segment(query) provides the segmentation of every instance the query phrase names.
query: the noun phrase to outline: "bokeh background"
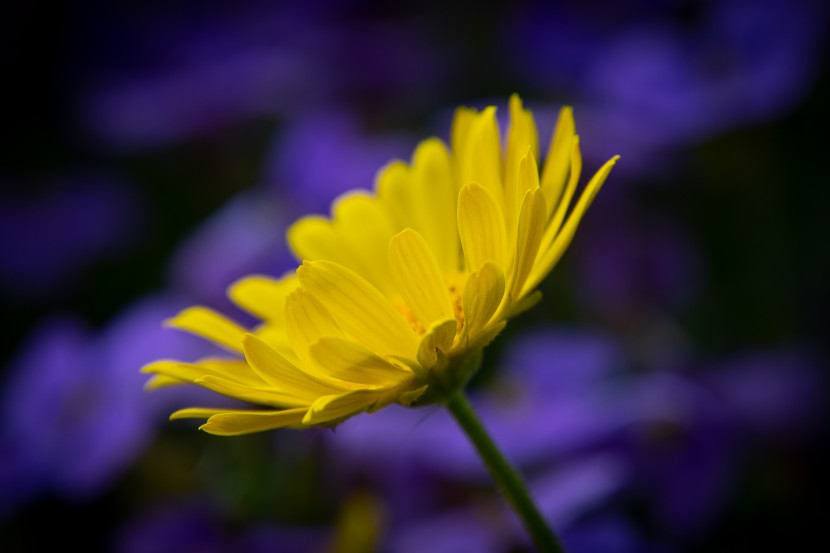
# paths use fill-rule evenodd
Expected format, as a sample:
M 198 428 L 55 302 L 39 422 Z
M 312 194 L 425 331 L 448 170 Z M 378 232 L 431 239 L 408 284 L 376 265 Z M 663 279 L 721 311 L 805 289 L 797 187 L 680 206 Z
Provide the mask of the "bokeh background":
M 220 401 L 194 388 L 144 393 L 140 366 L 161 357 L 191 359 L 203 354 L 205 345 L 160 323 L 186 305 L 205 304 L 240 316 L 223 295 L 227 284 L 252 271 L 277 276 L 294 266 L 283 239 L 284 228 L 303 213 L 326 213 L 333 197 L 351 188 L 371 188 L 375 172 L 392 158 L 408 158 L 416 141 L 435 134 L 446 139 L 454 106 L 503 105 L 516 91 L 536 113 L 544 145 L 560 105 L 573 104 L 588 172 L 617 152 L 622 158 L 559 267 L 543 285 L 544 302 L 512 324 L 492 347 L 469 392 L 497 441 L 526 475 L 534 494 L 572 553 L 792 551 L 826 539 L 828 440 L 826 415 L 830 184 L 826 175 L 829 86 L 827 58 L 828 4 L 820 0 L 592 0 L 584 2 L 517 2 L 449 8 L 443 3 L 321 2 L 7 3 L 0 10 L 4 103 L 0 204 L 0 299 L 4 321 L 0 355 L 0 551 L 42 551 L 55 539 L 86 552 L 528 552 L 528 543 L 453 421 L 438 410 L 391 408 L 352 419 L 333 431 L 283 431 L 236 438 L 218 438 L 197 431 L 193 421 L 166 421 L 172 408 Z

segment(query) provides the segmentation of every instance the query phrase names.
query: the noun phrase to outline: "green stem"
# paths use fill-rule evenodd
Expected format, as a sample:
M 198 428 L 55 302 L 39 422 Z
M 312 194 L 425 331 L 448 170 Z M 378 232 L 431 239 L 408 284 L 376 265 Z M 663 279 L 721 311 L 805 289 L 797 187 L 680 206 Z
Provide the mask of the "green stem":
M 471 440 L 497 484 L 512 506 L 521 517 L 538 550 L 543 553 L 565 553 L 552 530 L 547 524 L 535 505 L 519 474 L 502 455 L 485 430 L 462 391 L 456 391 L 447 402 L 447 407 Z

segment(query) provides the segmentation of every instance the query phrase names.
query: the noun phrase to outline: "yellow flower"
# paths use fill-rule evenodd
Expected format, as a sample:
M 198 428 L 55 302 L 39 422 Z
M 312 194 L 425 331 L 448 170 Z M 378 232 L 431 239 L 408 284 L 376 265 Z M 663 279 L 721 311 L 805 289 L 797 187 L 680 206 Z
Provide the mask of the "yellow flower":
M 503 148 L 494 106 L 482 111 L 458 108 L 452 125 L 451 150 L 439 139 L 429 139 L 418 145 L 410 164 L 394 160 L 377 177 L 374 192 L 354 191 L 334 201 L 331 217 L 307 216 L 288 229 L 288 241 L 301 266 L 294 272 L 279 279 L 251 275 L 230 286 L 229 297 L 264 323 L 250 330 L 205 307 L 190 307 L 168 321 L 168 325 L 200 335 L 231 351 L 235 357 L 203 359 L 193 363 L 162 360 L 141 369 L 155 375 L 148 388 L 192 382 L 231 397 L 264 406 L 258 409 L 187 408 L 176 412 L 170 418 L 208 418 L 202 429 L 213 434 L 232 435 L 278 428 L 334 424 L 359 412 L 371 412 L 395 402 L 406 405 L 441 400 L 466 383 L 483 349 L 504 327 L 508 319 L 535 304 L 541 296 L 536 288 L 555 265 L 571 241 L 582 216 L 601 187 L 617 158 L 611 159 L 591 178 L 575 205 L 571 206 L 581 171 L 581 157 L 571 109 L 562 108 L 540 176 L 538 168 L 538 140 L 534 118 L 515 95 L 509 100 L 510 125 Z

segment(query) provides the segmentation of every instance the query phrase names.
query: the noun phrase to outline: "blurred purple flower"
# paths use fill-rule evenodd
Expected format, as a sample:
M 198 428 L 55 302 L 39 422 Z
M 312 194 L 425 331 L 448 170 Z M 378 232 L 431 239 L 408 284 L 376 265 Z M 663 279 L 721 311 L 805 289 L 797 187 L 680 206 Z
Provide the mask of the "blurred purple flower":
M 253 116 L 285 114 L 295 106 L 297 98 L 313 89 L 310 80 L 313 76 L 301 51 L 287 49 L 281 40 L 297 23 L 292 15 L 261 4 L 242 8 L 203 7 L 200 17 L 194 18 L 191 11 L 180 6 L 162 11 L 145 8 L 139 12 L 115 11 L 111 17 L 89 20 L 94 48 L 108 47 L 124 51 L 117 64 L 103 62 L 102 67 L 92 68 L 79 110 L 88 129 L 109 146 L 131 149 L 161 145 L 210 133 Z
M 540 333 L 522 341 L 522 347 L 513 348 L 507 357 L 505 378 L 497 385 L 475 396 L 480 415 L 496 441 L 513 461 L 524 467 L 537 467 L 529 484 L 543 512 L 558 526 L 567 526 L 622 487 L 627 480 L 626 460 L 613 453 L 592 455 L 590 446 L 610 439 L 626 422 L 615 408 L 603 406 L 609 392 L 601 383 L 618 369 L 618 351 L 609 341 L 582 333 Z M 520 540 L 523 533 L 511 514 L 496 505 L 479 513 L 468 505 L 434 516 L 447 499 L 447 481 L 461 487 L 489 485 L 489 478 L 467 438 L 442 409 L 424 415 L 421 411 L 390 407 L 383 417 L 357 417 L 340 426 L 329 442 L 341 471 L 356 473 L 373 482 L 395 508 L 395 550 L 409 550 L 433 534 L 429 549 L 452 551 L 455 542 L 446 536 L 456 524 L 477 526 L 476 536 L 489 546 L 481 551 L 501 551 L 500 544 Z M 482 522 L 481 517 L 497 517 L 489 522 Z
M 130 245 L 141 217 L 142 206 L 131 189 L 116 181 L 93 175 L 78 175 L 60 179 L 55 179 L 34 196 L 27 189 L 13 196 L 6 189 L 0 196 L 0 281 L 5 294 L 22 294 L 29 300 L 42 300 L 50 297 L 72 285 L 89 265 L 105 256 L 121 253 Z
M 100 492 L 129 466 L 153 436 L 165 413 L 184 399 L 177 390 L 150 396 L 142 391 L 147 377 L 137 371 L 142 365 L 160 357 L 187 358 L 206 354 L 205 345 L 195 338 L 163 329 L 159 323 L 189 302 L 156 296 L 142 300 L 130 307 L 97 336 L 74 318 L 58 318 L 44 323 L 33 334 L 12 363 L 2 397 L 2 426 L 0 430 L 0 449 L 10 449 L 15 454 L 3 462 L 0 497 L 0 512 L 13 508 L 15 504 L 40 491 L 51 491 L 68 498 L 83 499 Z
M 803 441 L 813 437 L 820 431 L 826 414 L 826 390 L 827 378 L 821 366 L 814 357 L 796 348 L 754 352 L 718 363 L 707 371 L 703 378 L 708 387 L 728 406 L 730 416 L 755 439 L 779 442 Z
M 261 193 L 252 192 L 235 198 L 196 229 L 180 244 L 170 263 L 170 277 L 172 288 L 186 293 L 193 301 L 206 304 L 227 312 L 240 313 L 227 297 L 227 287 L 241 277 L 252 274 L 264 274 L 277 277 L 296 266 L 294 259 L 288 251 L 284 238 L 285 214 L 276 201 Z
M 759 354 L 712 371 L 701 370 L 686 374 L 672 370 L 634 374 L 623 353 L 613 341 L 588 333 L 547 330 L 524 335 L 506 349 L 497 381 L 472 395 L 485 426 L 510 459 L 529 474 L 528 480 L 541 508 L 557 526 L 566 529 L 579 524 L 582 516 L 591 510 L 613 513 L 613 504 L 601 505 L 617 492 L 644 501 L 654 522 L 682 537 L 705 530 L 728 507 L 747 442 L 781 428 L 803 427 L 821 416 L 816 373 L 797 355 Z M 340 470 L 360 474 L 380 489 L 393 508 L 402 551 L 421 542 L 427 534 L 444 535 L 450 551 L 454 542 L 445 535 L 458 525 L 478 528 L 469 538 L 498 552 L 504 543 L 523 536 L 508 524 L 480 518 L 509 516 L 462 506 L 447 510 L 446 503 L 458 503 L 447 493 L 488 483 L 484 468 L 467 439 L 443 410 L 424 412 L 391 407 L 383 417 L 363 416 L 346 421 L 329 440 Z
M 414 142 L 406 137 L 398 135 L 384 135 L 372 136 L 362 129 L 358 121 L 346 112 L 331 111 L 318 113 L 296 120 L 283 131 L 274 144 L 271 156 L 265 169 L 264 183 L 291 204 L 297 213 L 313 212 L 327 214 L 332 201 L 339 194 L 354 189 L 372 189 L 377 172 L 392 159 L 408 159 Z
M 201 60 L 178 71 L 149 76 L 132 76 L 92 97 L 84 115 L 95 135 L 106 140 L 107 144 L 129 149 L 161 145 L 208 134 L 244 120 L 253 116 L 274 115 L 285 109 L 286 97 L 292 95 L 292 88 L 300 87 L 304 78 L 302 64 L 291 52 L 277 51 L 245 52 L 219 60 Z
M 480 500 L 473 503 L 441 512 L 436 515 L 434 510 L 417 519 L 408 521 L 393 532 L 390 550 L 403 552 L 428 551 L 435 552 L 476 551 L 497 553 L 514 550 L 519 546 L 529 547 L 526 534 L 519 519 L 505 504 Z M 618 459 L 607 456 L 578 458 L 544 476 L 531 479 L 529 484 L 542 513 L 564 537 L 582 516 L 600 504 L 622 485 L 624 472 Z
M 261 524 L 234 530 L 220 515 L 202 502 L 194 504 L 166 505 L 156 511 L 143 515 L 124 525 L 114 538 L 113 550 L 119 553 L 305 553 L 312 551 L 322 551 L 328 537 L 326 530 L 315 528 L 302 529 Z
M 94 27 L 106 26 L 108 32 L 96 29 L 96 39 L 103 44 L 110 42 L 128 52 L 116 65 L 106 63 L 90 77 L 80 114 L 91 132 L 111 146 L 131 149 L 159 145 L 202 136 L 253 117 L 293 117 L 298 113 L 311 112 L 314 106 L 339 104 L 348 101 L 375 103 L 392 99 L 405 106 L 421 98 L 424 88 L 446 76 L 452 56 L 438 49 L 427 37 L 427 30 L 404 20 L 391 19 L 378 24 L 351 17 L 349 4 L 333 3 L 328 10 L 255 3 L 247 5 L 200 6 L 200 17 L 194 18 L 191 10 L 165 8 L 165 12 L 146 11 L 140 16 L 105 18 L 88 23 Z
M 625 203 L 615 202 L 602 212 L 592 225 L 587 225 L 580 238 L 585 243 L 576 253 L 577 269 L 580 278 L 576 280 L 578 296 L 589 312 L 602 314 L 617 320 L 631 320 L 651 312 L 687 307 L 696 297 L 702 272 L 701 257 L 692 238 L 675 222 L 634 213 L 626 213 Z
M 630 523 L 619 516 L 611 515 L 583 521 L 565 531 L 562 536 L 563 545 L 570 553 L 668 553 L 675 550 L 652 544 L 646 544 L 644 539 Z
M 712 393 L 690 379 L 673 374 L 647 375 L 631 386 L 627 398 L 628 410 L 634 417 L 623 433 L 617 437 L 618 443 L 632 464 L 632 488 L 645 501 L 653 518 L 676 535 L 689 536 L 703 530 L 723 512 L 732 496 L 734 478 L 738 469 L 740 429 L 726 415 L 726 406 Z
M 827 23 L 827 5 L 813 0 L 771 1 L 730 0 L 703 4 L 642 2 L 627 8 L 601 0 L 578 6 L 547 4 L 518 11 L 507 27 L 506 44 L 522 53 L 510 58 L 515 69 L 537 87 L 576 98 L 578 121 L 586 143 L 597 147 L 589 153 L 600 158 L 618 152 L 626 161 L 624 170 L 654 170 L 665 158 L 661 153 L 746 123 L 772 118 L 790 108 L 810 88 L 821 62 L 821 48 Z
M 694 536 L 707 528 L 727 509 L 732 498 L 745 453 L 757 445 L 775 445 L 806 437 L 816 430 L 823 414 L 824 380 L 814 361 L 796 350 L 753 353 L 699 368 L 689 375 L 667 373 L 644 376 L 632 385 L 628 396 L 629 410 L 638 420 L 630 425 L 619 443 L 635 465 L 633 486 L 646 496 L 655 520 L 678 536 Z

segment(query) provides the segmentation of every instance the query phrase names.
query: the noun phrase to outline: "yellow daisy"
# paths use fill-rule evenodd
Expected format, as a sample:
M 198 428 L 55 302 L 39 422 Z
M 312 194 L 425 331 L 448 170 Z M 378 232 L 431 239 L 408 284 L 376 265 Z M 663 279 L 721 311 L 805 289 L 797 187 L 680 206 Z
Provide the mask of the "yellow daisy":
M 207 418 L 201 429 L 214 434 L 235 435 L 278 428 L 331 425 L 360 412 L 372 412 L 394 402 L 406 405 L 443 401 L 467 382 L 484 348 L 515 315 L 534 305 L 541 297 L 536 288 L 555 265 L 571 241 L 581 219 L 618 158 L 610 159 L 590 180 L 572 206 L 581 171 L 581 156 L 571 108 L 562 108 L 540 175 L 537 131 L 533 117 L 515 94 L 509 101 L 510 125 L 502 146 L 495 106 L 481 110 L 458 108 L 453 121 L 450 147 L 434 137 L 419 144 L 409 164 L 395 160 L 380 171 L 373 192 L 354 191 L 335 200 L 330 217 L 308 216 L 291 225 L 286 237 L 301 266 L 279 280 L 257 275 L 244 278 L 231 286 L 228 294 L 235 303 L 264 322 L 251 330 L 206 307 L 189 307 L 166 324 L 199 335 L 229 350 L 234 356 L 187 362 L 164 360 L 145 366 L 142 371 L 154 374 L 148 388 L 192 382 L 231 397 L 263 406 L 255 409 L 191 408 L 174 412 L 170 418 Z

